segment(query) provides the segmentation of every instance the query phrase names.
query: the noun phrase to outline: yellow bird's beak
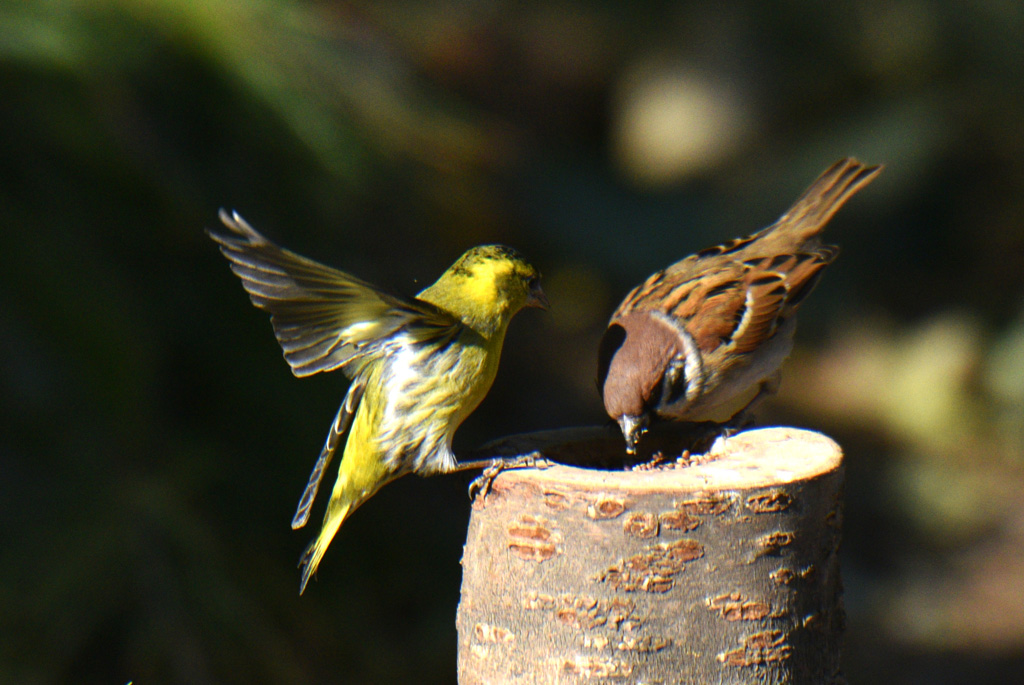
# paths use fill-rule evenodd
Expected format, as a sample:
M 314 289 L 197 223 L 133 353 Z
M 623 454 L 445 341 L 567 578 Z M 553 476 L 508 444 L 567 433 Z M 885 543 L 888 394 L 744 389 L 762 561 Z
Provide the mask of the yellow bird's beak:
M 545 310 L 549 310 L 549 302 L 538 281 L 530 284 L 530 286 L 526 301 L 526 306 L 539 308 Z

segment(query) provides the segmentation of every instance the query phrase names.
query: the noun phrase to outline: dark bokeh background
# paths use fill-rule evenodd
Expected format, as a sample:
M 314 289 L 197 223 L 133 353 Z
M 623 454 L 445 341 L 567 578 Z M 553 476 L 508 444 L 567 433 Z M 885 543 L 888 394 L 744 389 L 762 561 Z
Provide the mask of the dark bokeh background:
M 849 616 L 845 669 L 852 683 L 1005 683 L 1024 669 L 1024 6 L 1017 2 L 957 3 L 881 0 L 831 8 L 809 1 L 698 4 L 670 2 L 356 2 L 261 0 L 9 0 L 0 3 L 0 681 L 13 683 L 454 682 L 460 551 L 468 515 L 465 478 L 405 479 L 386 488 L 345 525 L 304 597 L 294 565 L 316 526 L 294 533 L 287 524 L 345 387 L 339 374 L 297 381 L 284 364 L 265 315 L 255 310 L 202 229 L 215 226 L 218 207 L 235 208 L 274 240 L 403 293 L 415 293 L 474 243 L 502 242 L 521 248 L 543 271 L 553 310 L 520 314 L 511 328 L 496 386 L 456 439 L 462 449 L 507 434 L 603 420 L 593 383 L 595 346 L 610 311 L 632 285 L 677 257 L 768 224 L 829 163 L 848 154 L 889 166 L 828 228 L 844 251 L 806 306 L 781 393 L 761 418 L 824 430 L 849 452 L 844 568 Z

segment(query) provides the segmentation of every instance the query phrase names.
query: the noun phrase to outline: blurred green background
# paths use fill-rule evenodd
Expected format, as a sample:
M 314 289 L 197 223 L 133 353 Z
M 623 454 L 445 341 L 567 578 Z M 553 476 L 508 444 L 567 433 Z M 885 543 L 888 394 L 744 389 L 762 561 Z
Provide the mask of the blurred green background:
M 12 683 L 454 683 L 459 565 L 469 507 L 466 476 L 401 480 L 382 491 L 342 527 L 315 582 L 300 599 L 295 562 L 319 523 L 295 533 L 287 525 L 345 388 L 340 373 L 297 381 L 284 363 L 265 314 L 254 309 L 203 229 L 215 226 L 218 207 L 234 208 L 268 236 L 299 252 L 400 292 L 417 293 L 472 244 L 501 241 L 521 249 L 543 270 L 552 311 L 523 313 L 512 325 L 497 383 L 455 439 L 458 452 L 504 434 L 604 421 L 594 384 L 596 345 L 609 313 L 630 287 L 671 260 L 772 222 L 819 172 L 842 155 L 888 165 L 884 174 L 840 213 L 827 232 L 844 250 L 805 307 L 781 394 L 761 412 L 762 423 L 784 422 L 826 431 L 849 453 L 844 558 L 848 623 L 844 666 L 851 683 L 1006 683 L 1024 668 L 1024 35 L 1024 4 L 883 0 L 826 6 L 816 2 L 357 2 L 262 0 L 1 0 L 0 5 L 0 223 L 0 681 Z

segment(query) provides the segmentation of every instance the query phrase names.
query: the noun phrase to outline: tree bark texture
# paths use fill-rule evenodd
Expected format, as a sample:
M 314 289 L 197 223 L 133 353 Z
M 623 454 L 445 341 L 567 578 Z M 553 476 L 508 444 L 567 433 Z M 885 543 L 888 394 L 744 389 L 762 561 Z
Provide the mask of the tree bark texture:
M 460 683 L 570 683 L 586 681 L 666 683 L 838 683 L 843 616 L 838 558 L 841 516 L 842 457 L 838 445 L 821 434 L 789 428 L 767 428 L 736 434 L 704 462 L 641 470 L 606 471 L 557 465 L 546 469 L 517 469 L 500 472 L 487 496 L 474 503 L 463 560 L 462 595 L 457 617 Z

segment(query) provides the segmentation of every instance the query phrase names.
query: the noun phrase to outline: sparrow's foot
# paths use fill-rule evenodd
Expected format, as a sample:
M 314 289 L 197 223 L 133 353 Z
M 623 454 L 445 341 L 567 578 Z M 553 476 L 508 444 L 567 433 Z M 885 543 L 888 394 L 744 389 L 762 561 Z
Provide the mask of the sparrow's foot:
M 725 422 L 717 426 L 717 433 L 713 438 L 709 447 L 704 453 L 708 456 L 713 456 L 721 453 L 724 449 L 725 441 L 731 437 L 754 425 L 756 419 L 747 407 L 735 414 Z
M 471 482 L 468 491 L 470 499 L 474 500 L 478 496 L 484 500 L 491 489 L 494 480 L 501 471 L 514 468 L 538 468 L 545 469 L 554 465 L 539 452 L 534 452 L 529 454 L 508 458 L 496 458 L 490 461 L 489 465 L 485 466 L 481 474 Z

